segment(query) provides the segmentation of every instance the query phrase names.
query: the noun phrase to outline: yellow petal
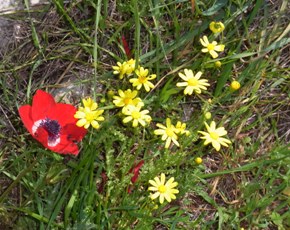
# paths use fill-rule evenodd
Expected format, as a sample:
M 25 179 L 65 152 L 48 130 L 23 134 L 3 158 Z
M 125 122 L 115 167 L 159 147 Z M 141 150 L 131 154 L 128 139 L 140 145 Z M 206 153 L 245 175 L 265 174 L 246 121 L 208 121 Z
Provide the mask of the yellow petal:
M 81 111 L 77 111 L 75 115 L 73 116 L 78 119 L 83 118 L 85 118 L 86 114 L 85 113 Z
M 92 128 L 99 129 L 100 126 L 98 122 L 94 120 L 94 121 L 91 122 L 91 125 L 94 127 Z
M 163 184 L 165 184 L 165 178 L 166 180 L 165 175 L 164 173 L 161 173 L 161 184 L 165 185 Z
M 188 69 L 184 69 L 185 74 L 187 77 L 187 79 L 192 78 L 194 77 L 193 72 L 190 68 L 190 70 Z
M 170 148 L 169 147 L 171 142 L 171 138 L 167 138 L 165 146 L 166 149 Z
M 152 193 L 151 198 L 152 200 L 157 198 L 160 194 L 161 193 L 157 192 L 153 194 Z
M 87 122 L 86 119 L 81 119 L 77 121 L 76 125 L 79 127 L 83 127 L 86 123 Z
M 217 58 L 218 56 L 217 52 L 213 50 L 210 50 L 209 52 L 212 57 L 213 58 Z
M 149 180 L 149 183 L 155 187 L 158 187 L 158 184 L 153 180 Z
M 215 46 L 214 50 L 215 48 L 215 50 L 220 52 L 224 51 L 225 45 L 222 44 L 220 45 Z
M 127 117 L 123 119 L 123 123 L 127 123 L 131 121 L 133 118 L 130 116 Z
M 166 193 L 164 195 L 165 199 L 169 202 L 171 202 L 171 199 L 170 194 Z
M 148 190 L 151 191 L 158 191 L 158 188 L 156 187 L 149 187 Z
M 157 135 L 163 135 L 165 132 L 165 130 L 161 129 L 156 129 L 158 130 L 154 130 L 154 134 Z
M 204 36 L 202 40 L 202 38 L 200 38 L 200 43 L 203 45 L 201 46 L 207 47 L 208 43 L 209 43 L 208 40 L 206 36 Z M 206 39 L 205 40 L 205 38 L 206 38 Z
M 220 143 L 219 142 L 214 140 L 213 142 L 212 140 L 212 146 L 217 150 L 215 151 L 219 151 L 221 147 Z
M 175 85 L 178 87 L 184 87 L 188 85 L 188 83 L 186 82 L 180 82 Z
M 160 194 L 159 199 L 160 204 L 163 204 L 164 200 L 164 195 L 162 194 Z

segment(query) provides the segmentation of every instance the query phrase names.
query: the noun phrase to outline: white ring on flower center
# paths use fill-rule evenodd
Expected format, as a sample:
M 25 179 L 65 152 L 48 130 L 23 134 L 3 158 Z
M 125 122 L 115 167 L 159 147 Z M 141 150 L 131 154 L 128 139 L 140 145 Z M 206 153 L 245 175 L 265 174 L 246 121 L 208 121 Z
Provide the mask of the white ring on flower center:
M 35 135 L 38 129 L 39 128 L 40 128 L 42 123 L 46 121 L 46 119 L 41 119 L 35 122 L 34 123 L 32 127 L 32 134 Z M 49 141 L 49 136 L 47 142 L 47 143 L 49 147 L 54 147 L 60 143 L 60 138 L 59 135 L 56 139 L 50 140 Z
M 60 137 L 56 137 L 58 138 L 56 139 L 52 141 L 53 140 L 48 140 L 48 146 L 50 147 L 54 147 L 60 143 Z
M 40 119 L 42 120 L 39 120 L 35 122 L 34 123 L 32 127 L 32 132 L 34 136 L 36 132 L 40 126 L 41 123 L 45 121 L 45 119 Z

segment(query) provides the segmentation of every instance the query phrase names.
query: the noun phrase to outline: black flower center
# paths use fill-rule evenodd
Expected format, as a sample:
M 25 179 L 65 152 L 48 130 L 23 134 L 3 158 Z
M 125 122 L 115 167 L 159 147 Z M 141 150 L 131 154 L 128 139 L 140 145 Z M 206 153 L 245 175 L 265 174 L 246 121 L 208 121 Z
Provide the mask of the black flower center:
M 57 139 L 59 136 L 59 132 L 60 134 L 61 127 L 58 121 L 56 120 L 52 120 L 48 118 L 44 119 L 46 120 L 43 120 L 40 126 L 46 130 L 48 134 L 49 141 L 53 141 Z

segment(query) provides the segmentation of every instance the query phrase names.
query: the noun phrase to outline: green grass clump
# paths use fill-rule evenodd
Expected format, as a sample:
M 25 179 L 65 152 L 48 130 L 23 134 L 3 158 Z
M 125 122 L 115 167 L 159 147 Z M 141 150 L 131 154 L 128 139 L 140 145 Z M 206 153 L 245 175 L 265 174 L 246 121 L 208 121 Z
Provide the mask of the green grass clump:
M 114 1 L 100 0 L 74 1 L 70 3 L 54 0 L 50 7 L 42 10 L 28 8 L 23 15 L 9 15 L 10 19 L 22 21 L 10 45 L 1 51 L 0 74 L 1 109 L 0 126 L 0 229 L 46 229 L 286 229 L 290 228 L 289 215 L 289 84 L 289 19 L 287 15 L 287 1 L 274 2 L 252 1 Z M 78 156 L 60 155 L 45 149 L 29 135 L 23 127 L 17 111 L 21 105 L 30 104 L 36 89 L 42 89 L 54 95 L 57 100 L 78 106 L 83 98 L 91 97 L 97 102 L 105 118 L 99 129 L 88 128 L 88 133 L 79 146 L 81 150 Z M 131 122 L 123 124 L 124 115 L 121 108 L 116 107 L 113 101 L 119 90 L 133 89 L 130 79 L 137 77 L 133 72 L 121 80 L 111 67 L 132 59 L 136 60 L 135 69 L 139 66 L 149 69 L 150 74 L 156 74 L 156 78 L 151 80 L 155 87 L 148 92 L 142 88 L 137 92 L 152 119 L 146 126 L 133 127 Z M 176 199 L 160 204 L 158 199 L 150 200 L 149 181 L 165 172 L 167 181 L 171 176 L 178 182 Z M 216 121 L 217 127 L 224 127 L 229 133 L 224 136 L 232 142 L 228 148 L 223 147 L 218 151 L 210 144 L 205 146 L 199 131 L 206 131 L 204 122 Z M 158 123 L 165 125 L 166 118 L 170 118 L 174 126 L 180 120 L 191 134 L 178 135 L 179 147 L 173 144 L 166 148 L 160 136 L 154 134 Z M 190 68 L 194 73 L 203 72 L 201 79 L 207 79 L 210 85 L 199 94 L 184 95 L 183 88 L 175 85 L 183 81 L 178 75 Z M 199 39 L 204 36 L 226 46 L 216 59 L 208 53 L 201 52 L 202 46 Z M 213 21 L 224 22 L 225 30 L 219 33 L 212 33 L 208 25 Z M 136 183 L 132 183 L 132 169 L 143 160 Z M 238 81 L 241 87 L 234 91 L 230 86 L 233 81 Z M 202 163 L 195 160 L 199 157 Z

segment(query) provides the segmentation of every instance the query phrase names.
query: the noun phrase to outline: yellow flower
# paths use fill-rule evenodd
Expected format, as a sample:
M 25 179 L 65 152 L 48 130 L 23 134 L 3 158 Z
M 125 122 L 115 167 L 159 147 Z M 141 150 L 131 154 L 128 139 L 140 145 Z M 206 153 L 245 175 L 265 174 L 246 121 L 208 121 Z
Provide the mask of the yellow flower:
M 89 108 L 91 110 L 96 110 L 98 108 L 98 104 L 92 100 L 90 97 L 86 99 L 82 99 L 83 104 L 86 109 L 86 107 Z
M 179 184 L 176 182 L 174 182 L 174 177 L 171 177 L 165 184 L 165 174 L 163 173 L 161 173 L 161 177 L 155 177 L 154 180 L 149 180 L 149 183 L 153 186 L 150 186 L 147 190 L 155 192 L 152 194 L 150 194 L 151 199 L 153 200 L 159 197 L 159 201 L 162 205 L 164 201 L 164 197 L 169 203 L 172 200 L 176 199 L 175 193 L 176 194 L 180 193 L 179 192 L 179 190 L 174 188 Z
M 144 104 L 142 101 L 139 97 L 136 98 L 138 91 L 134 90 L 133 92 L 131 89 L 127 89 L 126 91 L 118 90 L 118 92 L 119 96 L 113 96 L 113 103 L 118 107 L 123 107 L 128 105 L 132 105 L 136 106 L 139 104 L 142 106 L 144 106 Z
M 221 22 L 213 22 L 215 21 L 211 22 L 209 26 L 210 30 L 214 33 L 218 33 L 222 32 L 225 28 L 224 24 Z
M 230 89 L 234 91 L 239 89 L 241 85 L 240 84 L 238 81 L 232 81 L 230 85 Z
M 186 134 L 184 135 L 188 136 L 190 135 L 190 131 L 186 130 L 186 123 L 181 123 L 183 122 L 178 121 L 175 127 L 176 127 L 177 131 L 177 134 Z
M 203 48 L 201 51 L 205 53 L 208 52 L 209 52 L 212 57 L 212 58 L 216 58 L 218 57 L 218 53 L 216 51 L 220 52 L 224 51 L 224 49 L 225 45 L 222 44 L 218 45 L 216 41 L 213 41 L 211 44 L 209 41 L 207 37 L 208 36 L 203 36 L 203 39 L 200 39 L 201 44 L 205 47 L 207 48 Z
M 205 90 L 207 89 L 206 86 L 209 86 L 208 81 L 209 80 L 204 79 L 200 79 L 202 72 L 199 71 L 195 76 L 192 71 L 193 70 L 184 69 L 184 73 L 186 74 L 180 73 L 179 72 L 179 77 L 180 77 L 186 82 L 179 82 L 175 85 L 178 87 L 187 87 L 184 89 L 184 93 L 186 96 L 186 94 L 190 95 L 194 92 L 198 94 L 202 93 L 201 92 L 201 90 Z
M 146 115 L 150 112 L 147 110 L 140 111 L 142 106 L 140 104 L 136 106 L 132 105 L 129 105 L 125 107 L 124 108 L 122 111 L 123 114 L 127 116 L 123 119 L 123 123 L 127 123 L 131 121 L 132 121 L 132 127 L 137 127 L 139 123 L 140 124 L 143 126 L 144 126 L 148 123 L 150 123 L 152 119 L 150 115 Z
M 149 81 L 156 78 L 156 74 L 153 74 L 148 76 L 149 71 L 147 70 L 149 69 L 145 69 L 142 67 L 138 68 L 140 69 L 135 70 L 135 72 L 138 77 L 139 78 L 133 78 L 129 80 L 132 84 L 134 88 L 135 87 L 138 89 L 136 90 L 140 90 L 143 85 L 145 89 L 148 93 L 150 90 L 150 88 L 154 88 L 154 85 Z
M 95 102 L 90 98 L 87 99 L 84 99 L 82 100 L 84 105 L 84 107 L 79 107 L 78 111 L 75 113 L 74 117 L 78 119 L 79 119 L 76 124 L 79 127 L 83 127 L 86 129 L 88 129 L 90 125 L 94 126 L 92 127 L 96 129 L 100 128 L 99 121 L 104 121 L 104 117 L 102 116 L 101 116 L 104 111 L 105 110 L 98 110 L 98 104 Z
M 231 141 L 225 138 L 220 137 L 223 136 L 227 134 L 227 132 L 224 127 L 222 127 L 216 128 L 216 124 L 213 120 L 210 124 L 210 127 L 205 121 L 205 127 L 206 125 L 207 132 L 201 131 L 197 131 L 200 133 L 205 136 L 200 137 L 201 139 L 205 139 L 204 145 L 211 143 L 214 148 L 218 151 L 220 150 L 221 146 L 222 145 L 226 147 L 231 143 Z
M 129 59 L 131 60 L 127 61 L 127 69 L 126 74 L 129 75 L 133 73 L 135 69 L 135 65 L 136 61 L 133 59 Z
M 162 135 L 161 139 L 164 141 L 165 141 L 166 139 L 165 148 L 169 148 L 171 141 L 176 145 L 179 146 L 179 144 L 177 140 L 178 138 L 177 134 L 179 131 L 175 126 L 171 124 L 171 122 L 170 118 L 167 118 L 166 121 L 166 126 L 162 125 L 164 124 L 157 123 L 157 127 L 161 128 L 154 131 L 155 136 L 156 135 Z
M 120 63 L 121 62 L 117 62 L 117 66 L 112 66 L 112 67 L 114 71 L 113 70 L 113 74 L 117 74 L 115 75 L 119 74 L 119 78 L 122 79 L 123 79 L 128 70 L 129 66 L 126 62 Z
M 201 164 L 203 162 L 202 158 L 199 157 L 195 158 L 196 165 L 197 164 Z

